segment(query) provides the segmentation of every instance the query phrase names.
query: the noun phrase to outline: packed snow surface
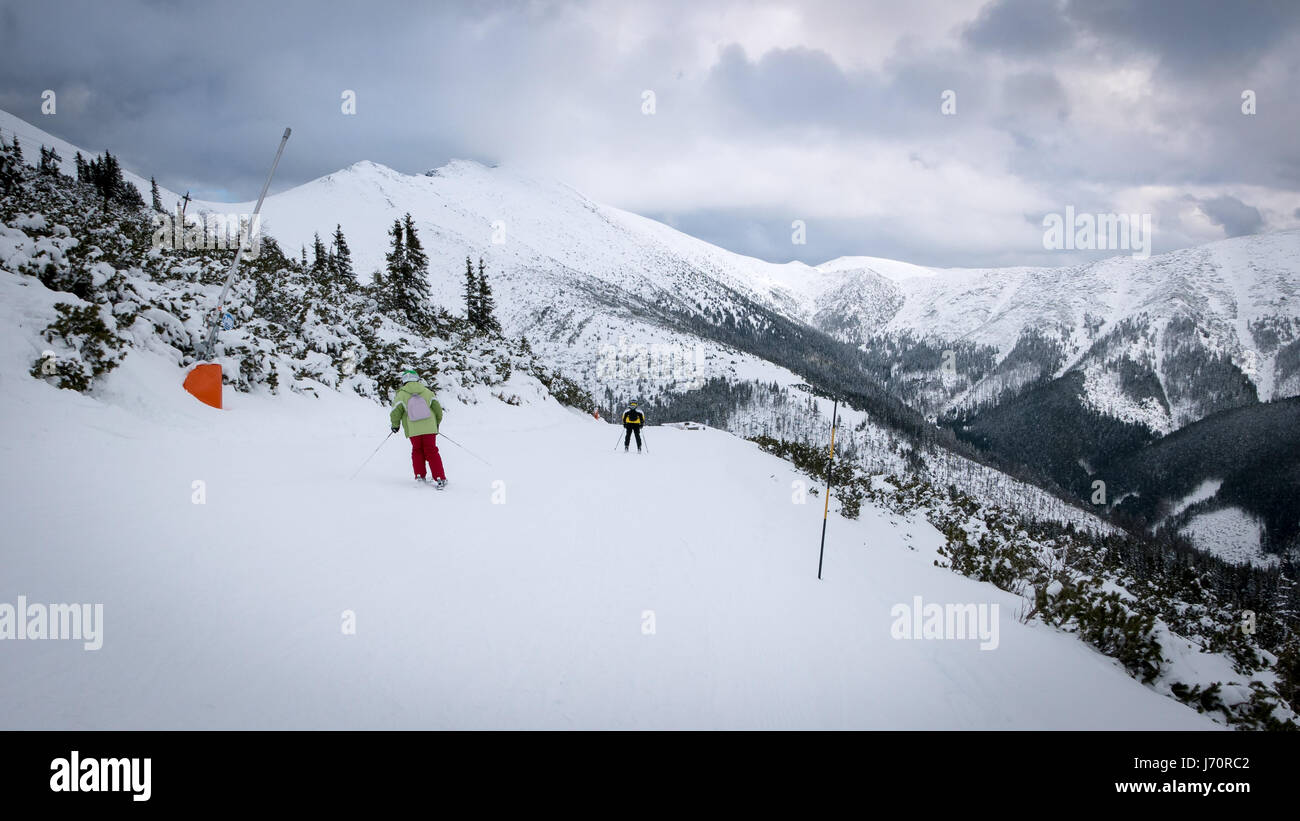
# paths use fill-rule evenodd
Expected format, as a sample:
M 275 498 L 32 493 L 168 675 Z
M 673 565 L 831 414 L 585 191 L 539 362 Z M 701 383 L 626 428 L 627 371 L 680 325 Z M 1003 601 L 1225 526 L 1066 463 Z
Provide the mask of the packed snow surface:
M 91 652 L 75 641 L 1 640 L 0 728 L 1210 728 L 1209 720 L 1131 679 L 1118 665 L 1065 633 L 1016 621 L 1016 597 L 931 565 L 940 537 L 930 526 L 865 506 L 860 521 L 830 518 L 824 580 L 815 579 L 822 504 L 794 502 L 792 467 L 723 431 L 649 427 L 645 455 L 615 450 L 619 429 L 559 406 L 523 376 L 510 385 L 527 403 L 510 407 L 483 390 L 472 405 L 449 399 L 442 430 L 487 462 L 443 441 L 450 486 L 445 492 L 413 484 L 406 442 L 394 436 L 352 481 L 349 477 L 387 434 L 386 409 L 357 397 L 226 393 L 226 410 L 203 407 L 180 388 L 181 370 L 147 351 L 133 351 L 95 398 L 53 388 L 27 375 L 33 326 L 46 321 L 52 296 L 33 281 L 5 274 L 0 322 L 0 416 L 6 428 L 0 507 L 7 528 L 0 602 L 102 603 L 103 647 Z M 996 649 L 980 650 L 980 641 L 891 639 L 892 607 L 925 603 L 1000 605 Z M 344 632 L 349 610 L 355 617 L 355 636 Z

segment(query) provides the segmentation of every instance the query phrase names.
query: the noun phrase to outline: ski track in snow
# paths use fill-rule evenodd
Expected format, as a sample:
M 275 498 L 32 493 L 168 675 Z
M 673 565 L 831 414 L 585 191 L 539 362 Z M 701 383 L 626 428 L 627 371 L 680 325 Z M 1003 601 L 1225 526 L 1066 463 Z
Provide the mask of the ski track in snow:
M 387 431 L 385 409 L 356 397 L 228 394 L 226 411 L 207 409 L 180 390 L 181 371 L 152 354 L 136 350 L 110 378 L 107 401 L 91 400 L 25 377 L 5 377 L 0 399 L 11 450 L 0 501 L 9 528 L 2 600 L 103 603 L 104 647 L 95 653 L 67 641 L 3 641 L 9 675 L 0 680 L 0 726 L 7 728 L 757 728 L 1213 728 L 1207 719 L 1142 685 L 1072 636 L 1015 622 L 1016 597 L 930 565 L 941 536 L 925 523 L 895 521 L 867 505 L 859 522 L 830 518 L 824 582 L 815 579 L 821 505 L 791 503 L 791 466 L 724 432 L 648 428 L 646 455 L 610 453 L 611 426 L 544 401 L 513 408 L 478 390 L 479 405 L 449 401 L 443 430 L 492 464 L 484 465 L 447 441 L 441 447 L 451 483 L 445 493 L 411 486 L 408 447 L 392 439 L 352 482 L 347 479 Z M 999 602 L 1000 649 L 982 652 L 973 641 L 893 641 L 890 608 L 919 594 L 934 602 Z M 13 328 L 3 333 L 3 373 L 11 375 L 26 354 Z M 356 612 L 357 635 L 342 635 L 343 611 Z M 206 482 L 206 504 L 191 503 L 195 480 Z M 655 612 L 655 634 L 641 632 L 646 610 Z M 497 480 L 504 482 L 505 504 L 492 504 Z

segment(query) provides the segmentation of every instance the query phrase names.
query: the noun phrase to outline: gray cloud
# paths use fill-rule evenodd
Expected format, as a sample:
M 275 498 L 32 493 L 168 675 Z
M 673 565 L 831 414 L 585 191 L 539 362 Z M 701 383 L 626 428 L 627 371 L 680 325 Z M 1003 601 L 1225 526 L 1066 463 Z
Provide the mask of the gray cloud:
M 1157 187 L 1168 200 L 1192 191 L 1212 208 L 1225 232 L 1259 230 L 1300 217 L 1300 155 L 1293 124 L 1300 121 L 1300 9 L 1288 4 L 1161 0 L 1140 3 L 997 0 L 932 25 L 897 4 L 818 0 L 792 7 L 768 0 L 492 3 L 331 2 L 225 3 L 64 0 L 57 3 L 6 4 L 0 11 L 0 107 L 89 150 L 111 149 L 133 170 L 209 199 L 252 200 L 282 127 L 295 128 L 275 185 L 280 191 L 367 158 L 415 174 L 457 157 L 515 164 L 569 182 L 597 199 L 652 215 L 674 215 L 680 228 L 742 253 L 816 263 L 841 254 L 874 254 L 955 266 L 1036 260 L 1041 249 L 1019 215 L 1076 206 L 1098 211 L 1122 210 L 1116 199 L 1139 187 Z M 809 219 L 809 245 L 789 246 L 789 221 Z M 61 94 L 58 116 L 41 116 L 40 93 L 50 87 Z M 1251 208 L 1228 195 L 1252 188 L 1273 193 Z M 639 111 L 642 89 L 656 90 L 659 111 L 651 118 Z M 1204 225 L 1188 222 L 1177 241 L 1205 242 Z M 1258 113 L 1242 115 L 1240 93 L 1248 87 L 1258 95 Z M 958 114 L 940 115 L 940 93 L 956 90 Z M 357 117 L 339 112 L 343 89 L 357 92 Z
M 1264 221 L 1259 210 L 1230 195 L 1221 195 L 1216 197 L 1198 200 L 1201 209 L 1215 225 L 1222 226 L 1227 237 L 1234 237 L 1258 233 L 1263 226 Z
M 1068 0 L 1065 14 L 1070 20 L 1118 48 L 1138 48 L 1159 58 L 1164 68 L 1171 73 L 1198 75 L 1251 67 L 1295 31 L 1300 22 L 1295 4 L 1289 0 L 1179 0 L 1175 2 L 1133 2 L 1129 0 Z
M 975 20 L 965 27 L 962 33 L 963 40 L 975 49 L 992 51 L 1011 56 L 1021 56 L 1049 54 L 1070 44 L 1075 36 L 1075 30 L 1064 17 L 1059 3 L 1048 0 L 995 0 L 982 8 Z

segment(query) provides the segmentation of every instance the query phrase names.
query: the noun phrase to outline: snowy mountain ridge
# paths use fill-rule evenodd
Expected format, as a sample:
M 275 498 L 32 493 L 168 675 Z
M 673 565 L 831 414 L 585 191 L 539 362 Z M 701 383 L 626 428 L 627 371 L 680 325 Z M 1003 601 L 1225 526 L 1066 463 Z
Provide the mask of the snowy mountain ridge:
M 291 249 L 331 230 L 330 219 L 341 223 L 351 237 L 361 273 L 382 267 L 386 225 L 408 210 L 429 239 L 435 298 L 451 308 L 458 304 L 460 262 L 466 254 L 484 257 L 501 282 L 507 329 L 515 333 L 534 328 L 562 343 L 555 352 L 580 374 L 599 349 L 624 334 L 658 336 L 639 322 L 633 329 L 601 324 L 598 316 L 615 307 L 630 311 L 663 298 L 694 312 L 734 309 L 737 294 L 793 320 L 863 346 L 880 337 L 914 336 L 947 345 L 961 341 L 993 349 L 997 362 L 1006 357 L 1027 332 L 1040 332 L 1059 342 L 1062 356 L 1051 376 L 1087 362 L 1091 348 L 1118 328 L 1140 322 L 1147 333 L 1165 335 L 1170 321 L 1190 318 L 1197 333 L 1179 341 L 1223 353 L 1246 372 L 1261 400 L 1300 394 L 1300 374 L 1276 362 L 1279 349 L 1300 339 L 1300 231 L 1237 238 L 1142 259 L 1119 256 L 1093 263 L 1052 268 L 938 269 L 870 257 L 843 257 L 814 267 L 798 262 L 776 264 L 730 252 L 649 219 L 593 202 L 565 184 L 538 181 L 504 166 L 489 168 L 473 161 L 456 160 L 423 175 L 409 175 L 366 161 L 268 198 L 264 226 Z M 1160 427 L 1170 431 L 1202 415 L 1197 407 L 1166 410 Z M 250 203 L 197 203 L 200 208 L 238 212 Z M 1164 353 L 1156 350 L 1148 364 L 1159 374 Z M 943 404 L 962 405 L 963 393 Z M 979 378 L 964 393 L 979 392 Z
M 379 291 L 285 255 L 270 235 L 223 307 L 234 319 L 215 350 L 232 386 L 228 413 L 198 405 L 178 387 L 231 252 L 150 249 L 149 211 L 53 173 L 18 167 L 3 147 L 5 189 L 0 226 L 0 374 L 14 460 L 38 466 L 4 495 L 12 519 L 40 529 L 56 474 L 78 454 L 140 480 L 118 483 L 75 511 L 83 525 L 52 538 L 25 536 L 9 570 L 28 591 L 53 583 L 132 621 L 93 686 L 54 647 L 30 659 L 37 681 L 63 676 L 103 716 L 134 726 L 174 726 L 188 716 L 206 726 L 319 725 L 328 714 L 341 726 L 592 726 L 926 726 L 915 712 L 892 722 L 889 698 L 862 698 L 879 659 L 936 689 L 952 708 L 938 719 L 950 726 L 978 726 L 993 712 L 998 726 L 1046 726 L 1081 708 L 1092 725 L 1205 726 L 1173 703 L 1214 704 L 1201 688 L 1223 689 L 1222 722 L 1254 727 L 1291 719 L 1267 653 L 1237 631 L 1231 590 L 1215 583 L 1190 607 L 1169 579 L 1127 575 L 1132 567 L 1153 567 L 1151 545 L 1045 511 L 1040 527 L 999 504 L 1008 477 L 957 458 L 928 480 L 913 468 L 952 454 L 926 454 L 861 416 L 842 420 L 845 438 L 864 448 L 864 460 L 840 459 L 835 499 L 849 551 L 837 555 L 854 579 L 830 606 L 859 613 L 819 662 L 800 655 L 808 630 L 791 613 L 815 613 L 820 594 L 795 591 L 804 552 L 788 550 L 819 522 L 815 499 L 825 448 L 760 434 L 760 449 L 716 430 L 662 430 L 646 460 L 648 502 L 631 521 L 618 501 L 623 483 L 598 481 L 607 527 L 574 512 L 592 503 L 591 480 L 615 469 L 606 434 L 616 429 L 554 401 L 560 377 L 541 366 L 523 340 L 476 332 L 451 314 L 374 308 Z M 390 448 L 374 466 L 395 479 L 353 486 L 342 476 L 367 458 L 388 420 L 374 402 L 390 394 L 400 362 L 416 362 L 446 398 L 447 421 L 483 459 L 476 465 L 454 450 L 466 492 L 438 518 L 435 544 L 372 546 L 375 524 L 409 518 L 410 466 L 403 449 Z M 944 695 L 956 656 L 925 654 L 918 668 L 889 622 L 899 602 L 970 602 L 977 592 L 1012 611 L 977 653 L 1040 634 L 1048 641 L 1032 651 L 970 662 L 981 674 L 1023 682 L 1007 700 L 1003 683 L 957 705 Z M 390 613 L 393 566 L 412 601 L 432 589 L 440 602 L 434 670 L 379 664 L 381 676 L 402 682 L 396 702 L 337 718 L 355 680 L 338 690 L 336 597 L 353 596 L 379 626 L 373 659 L 408 658 L 424 634 L 411 634 L 409 612 Z M 630 642 L 644 638 L 648 598 L 657 598 L 683 638 L 672 652 L 710 664 L 702 680 L 678 666 L 627 714 L 606 699 L 622 685 L 602 677 L 571 681 L 597 647 L 601 669 L 642 681 L 639 648 L 608 628 L 624 608 L 635 615 Z M 643 296 L 584 291 L 584 298 L 621 299 L 634 322 L 679 319 L 683 304 L 704 312 L 732 297 L 727 321 L 789 332 L 742 293 L 686 270 L 676 282 L 700 291 L 676 303 L 653 282 Z M 250 573 L 262 583 L 258 623 L 283 623 L 282 605 L 299 615 L 276 637 L 220 634 L 229 624 L 209 585 L 247 584 Z M 132 701 L 151 653 L 201 633 L 225 650 L 161 672 L 163 692 Z M 772 390 L 745 399 L 747 409 L 770 408 L 778 425 L 793 412 L 822 428 L 825 399 Z M 319 686 L 287 717 L 266 713 L 278 693 L 304 688 L 278 665 L 261 676 L 264 658 L 303 660 Z M 54 722 L 46 691 L 23 680 L 6 685 L 4 702 Z M 1108 669 L 1114 693 L 1100 701 L 1055 680 L 1067 652 L 1071 680 L 1095 683 L 1085 670 Z M 510 675 L 474 649 L 535 645 L 537 661 Z M 93 522 L 122 523 L 124 533 L 89 558 L 79 537 Z M 758 645 L 741 640 L 757 601 L 787 601 L 762 626 Z M 255 694 L 211 708 L 212 688 L 236 690 L 232 675 Z M 162 630 L 142 629 L 140 603 L 171 613 Z M 775 676 L 773 657 L 819 673 L 810 678 Z M 754 675 L 780 681 L 774 690 L 737 694 Z M 438 692 L 447 710 L 422 710 L 420 693 Z M 210 501 L 183 503 L 197 482 L 211 489 Z M 262 537 L 250 545 L 222 535 L 230 527 Z M 611 548 L 631 525 L 644 544 Z M 537 604 L 558 614 L 558 621 L 527 621 Z M 832 703 L 790 697 L 791 689 L 828 695 Z M 321 517 L 305 534 L 301 512 L 335 511 Z M 1192 555 L 1197 574 L 1214 572 L 1217 562 Z M 180 505 L 157 504 L 170 488 L 184 490 Z M 977 497 L 946 478 L 985 483 Z M 1234 654 L 1199 652 L 1203 642 L 1220 642 Z M 327 614 L 321 625 L 303 627 L 307 611 Z M 884 584 L 877 599 L 862 594 L 872 578 Z M 302 561 L 315 561 L 303 594 Z M 1030 690 L 1051 695 L 1030 709 Z
M 1050 372 L 1037 367 L 1039 378 L 1094 364 L 1114 371 L 1115 352 L 1100 360 L 1092 350 L 1118 330 L 1139 326 L 1149 348 L 1121 355 L 1150 370 L 1167 394 L 1188 393 L 1165 383 L 1163 363 L 1173 348 L 1191 346 L 1228 357 L 1250 383 L 1260 402 L 1300 394 L 1300 367 L 1291 366 L 1300 345 L 1300 230 L 1237 238 L 1142 259 L 1121 255 L 1085 265 L 983 269 L 941 269 L 874 257 L 841 257 L 813 267 L 800 262 L 777 264 L 733 253 L 639 215 L 596 203 L 563 183 L 535 179 L 506 166 L 489 167 L 471 160 L 454 160 L 422 174 L 409 174 L 366 160 L 307 183 L 268 196 L 262 226 L 290 251 L 343 225 L 362 279 L 383 266 L 387 227 L 410 211 L 429 251 L 434 300 L 454 311 L 459 305 L 463 257 L 484 257 L 495 280 L 506 331 L 538 335 L 548 354 L 591 389 L 597 389 L 596 365 L 603 347 L 630 339 L 639 344 L 704 345 L 715 360 L 729 354 L 709 340 L 673 329 L 654 309 L 665 304 L 691 312 L 736 311 L 738 297 L 858 345 L 909 336 L 930 341 L 936 349 L 963 343 L 991 349 L 995 365 L 1007 357 L 1027 333 L 1043 334 L 1061 348 Z M 928 378 L 941 395 L 920 403 L 933 411 L 979 404 L 1018 382 L 984 372 L 961 374 L 958 388 L 939 388 L 938 361 Z M 69 171 L 75 147 L 1 111 L 0 130 L 55 145 Z M 1162 433 L 1204 416 L 1205 408 L 1172 398 L 1152 422 Z M 713 362 L 698 376 L 736 378 L 755 368 L 763 377 L 795 382 L 754 357 L 741 355 L 738 368 Z M 1120 418 L 1131 417 L 1144 398 L 1097 392 L 1089 400 Z M 192 212 L 248 213 L 253 204 L 195 201 Z M 169 208 L 179 197 L 163 189 L 164 204 Z M 127 174 L 147 194 L 147 180 Z M 612 313 L 621 321 L 601 322 Z
M 362 282 L 383 266 L 389 226 L 410 212 L 429 256 L 431 299 L 454 314 L 462 310 L 465 257 L 485 260 L 505 333 L 526 337 L 542 358 L 586 388 L 607 410 L 634 396 L 647 400 L 693 392 L 711 382 L 798 387 L 809 379 L 790 368 L 817 352 L 799 351 L 780 363 L 759 346 L 738 347 L 736 333 L 761 340 L 776 317 L 857 346 L 887 377 L 885 387 L 911 407 L 936 419 L 960 417 L 1004 404 L 1028 390 L 1077 371 L 1081 407 L 1161 436 L 1224 409 L 1300 393 L 1300 231 L 1239 238 L 1141 260 L 1123 257 L 1059 268 L 939 269 L 873 257 L 842 257 L 817 265 L 771 263 L 727 251 L 656 221 L 594 202 L 569 186 L 469 160 L 456 160 L 421 174 L 407 174 L 367 160 L 267 197 L 261 226 L 290 253 L 343 226 Z M 748 435 L 781 435 L 810 440 L 823 434 L 797 405 L 770 404 L 730 409 L 713 423 Z M 887 438 L 855 430 L 865 417 L 850 410 L 849 455 Z M 247 213 L 253 204 L 192 201 L 189 213 Z M 5 115 L 0 121 L 31 144 L 40 129 Z M 74 147 L 51 138 L 69 164 Z M 176 202 L 175 192 L 162 192 L 164 204 Z

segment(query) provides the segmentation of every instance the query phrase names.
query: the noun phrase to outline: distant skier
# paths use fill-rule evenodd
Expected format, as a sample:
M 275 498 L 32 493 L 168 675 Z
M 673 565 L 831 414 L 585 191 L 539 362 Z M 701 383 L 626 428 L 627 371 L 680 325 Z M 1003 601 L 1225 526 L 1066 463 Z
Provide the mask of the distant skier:
M 433 392 L 421 381 L 418 372 L 411 368 L 405 368 L 400 377 L 401 385 L 394 397 L 395 405 L 390 413 L 391 431 L 396 433 L 400 424 L 412 446 L 412 460 L 416 482 L 426 482 L 426 462 L 438 489 L 445 489 L 447 481 L 436 441 L 443 411 Z
M 624 447 L 626 453 L 629 449 L 631 437 L 635 434 L 639 454 L 642 449 L 642 443 L 641 430 L 645 417 L 637 408 L 637 402 L 632 401 L 623 415 L 622 420 L 625 428 Z

